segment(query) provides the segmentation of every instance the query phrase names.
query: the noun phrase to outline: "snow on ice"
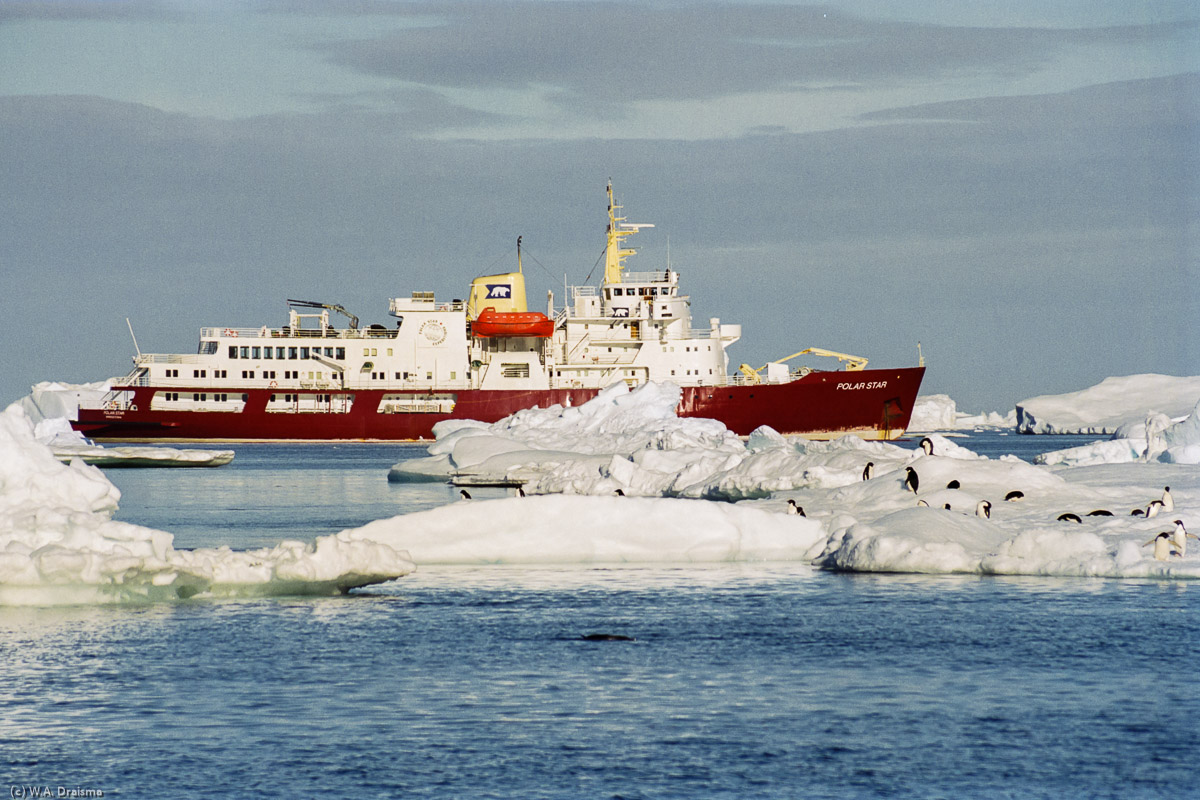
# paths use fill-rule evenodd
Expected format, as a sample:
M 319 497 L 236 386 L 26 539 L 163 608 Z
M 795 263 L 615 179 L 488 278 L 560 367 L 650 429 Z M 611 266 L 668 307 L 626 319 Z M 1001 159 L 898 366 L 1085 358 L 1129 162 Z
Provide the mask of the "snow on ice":
M 33 423 L 21 405 L 13 404 L 0 414 L 0 605 L 173 600 L 197 596 L 217 597 L 328 593 L 396 578 L 415 569 L 409 558 L 386 545 L 341 535 L 321 537 L 311 544 L 288 540 L 273 547 L 239 552 L 228 548 L 175 550 L 169 533 L 112 520 L 120 494 L 99 469 L 78 459 L 62 464 L 48 446 L 37 441 Z
M 584 406 L 527 410 L 492 425 L 453 423 L 439 429 L 429 457 L 393 466 L 390 480 L 445 478 L 523 485 L 529 497 L 467 502 L 375 523 L 347 533 L 411 551 L 417 563 L 538 563 L 796 559 L 831 569 L 863 571 L 1133 577 L 1200 577 L 1200 549 L 1160 562 L 1145 543 L 1176 520 L 1192 521 L 1200 493 L 1200 473 L 1178 464 L 1125 460 L 1126 444 L 1095 448 L 1091 466 L 1031 465 L 1011 455 L 989 460 L 936 433 L 930 435 L 934 453 L 849 436 L 828 443 L 789 439 L 763 427 L 743 442 L 713 421 L 675 418 L 676 389 L 669 385 L 644 385 L 630 392 L 620 383 Z M 1200 445 L 1200 427 L 1193 416 L 1158 433 L 1166 452 L 1188 453 Z M 1161 496 L 1170 485 L 1175 509 L 1157 517 L 1133 516 Z M 913 467 L 921 482 L 916 495 L 904 488 L 905 467 Z M 806 517 L 788 514 L 788 499 L 804 509 Z M 874 478 L 862 480 L 866 463 L 874 464 Z M 982 501 L 990 502 L 990 516 L 978 515 Z

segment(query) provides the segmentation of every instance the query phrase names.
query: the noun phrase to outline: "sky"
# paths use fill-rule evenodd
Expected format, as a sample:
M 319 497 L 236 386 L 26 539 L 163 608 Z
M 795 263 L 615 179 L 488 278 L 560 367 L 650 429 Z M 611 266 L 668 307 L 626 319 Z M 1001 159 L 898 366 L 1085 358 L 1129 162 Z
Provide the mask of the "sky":
M 0 407 L 41 381 L 90 382 L 128 373 L 134 348 L 126 318 L 143 352 L 195 353 L 200 328 L 284 325 L 289 297 L 341 304 L 368 323 L 387 323 L 388 299 L 430 289 L 444 300 L 463 296 L 472 277 L 510 269 L 521 235 L 530 303 L 599 278 L 609 179 L 629 221 L 656 224 L 633 238 L 632 270 L 679 270 L 699 328 L 711 317 L 743 325 L 743 339 L 730 349 L 731 371 L 816 347 L 861 355 L 883 368 L 927 363 L 923 394 L 948 393 L 966 412 L 1007 411 L 1023 398 L 1079 390 L 1112 375 L 1200 373 L 1200 6 L 1190 3 L 856 0 L 826 3 L 369 0 L 233 2 L 7 2 L 0 3 L 0 270 L 10 316 L 0 353 Z

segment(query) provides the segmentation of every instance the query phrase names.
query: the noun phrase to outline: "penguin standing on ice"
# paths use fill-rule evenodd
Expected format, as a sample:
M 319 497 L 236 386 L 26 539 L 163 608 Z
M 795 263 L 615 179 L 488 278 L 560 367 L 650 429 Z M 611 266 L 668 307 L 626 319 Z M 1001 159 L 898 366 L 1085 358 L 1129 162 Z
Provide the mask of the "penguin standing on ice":
M 980 500 L 976 507 L 976 515 L 982 518 L 990 519 L 991 503 L 986 500 Z
M 868 481 L 872 479 L 874 474 L 874 463 L 869 461 L 865 466 L 862 473 L 862 481 Z
M 920 442 L 920 447 L 926 456 L 932 456 L 934 448 L 932 440 L 925 436 Z
M 905 489 L 912 491 L 915 495 L 918 491 L 919 485 L 919 477 L 915 470 L 911 467 L 906 467 L 906 476 L 904 482 Z
M 472 500 L 472 495 L 464 489 L 460 489 L 460 500 Z
M 1194 534 L 1187 532 L 1183 522 L 1180 518 L 1174 521 L 1176 526 L 1173 536 L 1173 544 L 1181 557 L 1186 556 L 1187 542 L 1188 537 L 1200 540 L 1200 538 Z
M 1162 510 L 1168 512 L 1173 511 L 1175 507 L 1169 486 L 1165 486 L 1163 492 L 1161 500 Z
M 802 507 L 797 505 L 794 499 L 788 499 L 787 511 L 785 512 L 789 515 L 798 515 L 803 517 L 807 517 Z
M 1143 544 L 1143 547 L 1154 544 L 1154 559 L 1161 561 L 1167 561 L 1172 554 L 1179 555 L 1178 551 L 1172 548 L 1171 532 L 1161 532 L 1153 539 Z
M 1145 511 L 1145 517 L 1149 519 L 1157 516 L 1160 511 L 1164 510 L 1164 503 L 1160 500 L 1154 500 L 1150 502 Z

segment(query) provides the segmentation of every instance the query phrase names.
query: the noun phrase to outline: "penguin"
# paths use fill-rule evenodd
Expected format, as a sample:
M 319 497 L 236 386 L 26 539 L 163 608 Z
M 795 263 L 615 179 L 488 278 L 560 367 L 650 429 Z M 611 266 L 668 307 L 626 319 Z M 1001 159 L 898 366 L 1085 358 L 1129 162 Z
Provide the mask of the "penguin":
M 1100 516 L 1106 516 L 1110 517 L 1113 516 L 1112 512 L 1102 509 L 1098 509 L 1092 511 L 1087 514 L 1087 516 L 1099 517 Z
M 1073 513 L 1068 512 L 1060 515 L 1057 518 L 1058 521 L 1068 521 L 1078 523 L 1082 522 L 1081 518 L 1077 515 Z
M 520 497 L 526 497 L 526 493 L 524 492 L 523 487 L 518 486 L 517 489 L 517 496 Z
M 906 467 L 906 476 L 904 482 L 905 490 L 911 490 L 915 495 L 918 491 L 919 485 L 919 477 L 915 470 L 911 467 Z
M 927 501 L 923 499 L 921 499 L 917 501 L 917 507 L 930 507 Z
M 471 500 L 472 498 L 471 494 L 464 489 L 460 489 L 460 500 Z
M 949 481 L 946 487 L 948 489 L 960 489 L 962 484 L 956 479 Z
M 1139 517 L 1144 516 L 1145 512 L 1139 508 L 1137 509 L 1133 509 L 1130 513 L 1131 516 Z
M 934 448 L 932 440 L 925 436 L 920 442 L 920 447 L 926 456 L 932 456 Z
M 788 499 L 787 504 L 788 502 L 786 513 L 790 515 L 798 515 L 803 517 L 807 517 L 802 507 L 797 505 L 794 499 Z
M 1024 493 L 1018 490 L 1014 490 L 1007 493 L 1004 499 L 1009 502 L 1014 502 L 1022 500 L 1024 497 Z
M 1156 537 L 1141 545 L 1144 547 L 1154 544 L 1154 559 L 1161 561 L 1167 561 L 1170 555 L 1174 554 L 1179 555 L 1178 551 L 1172 548 L 1171 536 L 1171 532 L 1160 532 Z
M 944 507 L 943 505 L 944 510 L 952 510 L 952 506 L 948 503 L 944 503 Z
M 869 461 L 865 466 L 862 473 L 862 480 L 867 481 L 872 479 L 874 474 L 874 463 Z
M 1164 506 L 1163 502 L 1160 500 L 1154 500 L 1150 502 L 1145 511 L 1145 517 L 1148 519 L 1156 517 L 1159 512 L 1163 510 Z
M 616 495 L 622 497 L 626 496 L 622 489 L 618 488 L 617 490 L 616 488 Z
M 1161 500 L 1162 506 L 1164 511 L 1173 511 L 1175 507 L 1169 486 L 1165 486 L 1163 492 Z
M 985 519 L 990 519 L 991 503 L 986 500 L 980 500 L 976 507 L 976 515 Z
M 1200 538 L 1194 534 L 1187 532 L 1183 522 L 1180 518 L 1173 521 L 1176 527 L 1173 534 L 1173 542 L 1178 553 L 1182 557 L 1186 555 L 1187 543 L 1187 538 L 1189 537 L 1200 540 Z

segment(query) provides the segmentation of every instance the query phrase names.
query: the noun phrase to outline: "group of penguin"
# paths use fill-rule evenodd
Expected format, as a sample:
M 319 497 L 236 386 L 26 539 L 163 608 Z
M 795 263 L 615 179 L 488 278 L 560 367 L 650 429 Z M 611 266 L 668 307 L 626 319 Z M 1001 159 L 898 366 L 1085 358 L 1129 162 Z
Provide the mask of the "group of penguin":
M 1188 532 L 1182 520 L 1175 519 L 1175 530 L 1161 532 L 1142 546 L 1154 545 L 1154 558 L 1166 562 L 1172 555 L 1182 557 L 1186 554 L 1188 536 L 1199 541 L 1200 537 Z M 1169 486 L 1164 488 L 1162 498 L 1151 501 L 1145 509 L 1138 508 L 1131 511 L 1131 516 L 1155 517 L 1161 511 L 1174 511 L 1174 503 Z M 904 483 L 905 490 L 917 494 L 920 483 L 919 476 L 913 467 L 907 465 Z M 974 513 L 981 518 L 990 519 L 992 504 L 986 500 L 979 500 Z M 933 441 L 926 436 L 919 444 L 926 457 L 933 455 Z M 874 463 L 868 461 L 862 473 L 862 481 L 868 481 L 874 477 Z M 1068 512 L 1058 516 L 1056 520 L 1081 523 L 1082 519 L 1076 514 Z M 1018 490 L 1007 492 L 1005 500 L 1011 502 L 1021 501 L 1025 494 Z M 1113 516 L 1112 512 L 1102 509 L 1091 511 L 1087 516 Z M 952 480 L 947 485 L 947 489 L 960 489 L 960 481 Z M 917 506 L 930 507 L 926 500 L 918 500 Z M 947 503 L 944 508 L 949 510 L 951 506 Z M 788 501 L 794 507 L 794 501 Z M 796 512 L 789 509 L 789 514 Z

